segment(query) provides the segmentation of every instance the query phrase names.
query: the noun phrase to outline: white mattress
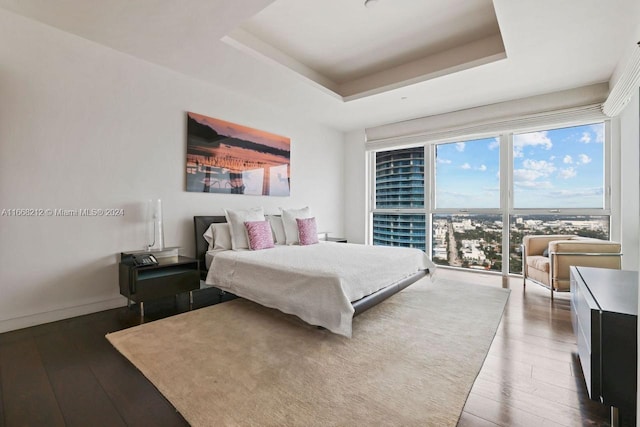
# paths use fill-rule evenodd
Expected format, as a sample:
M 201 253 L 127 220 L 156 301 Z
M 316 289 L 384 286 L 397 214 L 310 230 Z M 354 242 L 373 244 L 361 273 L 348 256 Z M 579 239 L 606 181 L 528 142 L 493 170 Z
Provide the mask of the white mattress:
M 257 251 L 224 251 L 209 255 L 213 258 L 207 276 L 206 283 L 266 306 L 296 315 L 310 324 L 322 326 L 335 333 L 351 337 L 351 324 L 354 311 L 350 303 L 422 270 L 429 269 L 432 273 L 435 266 L 422 251 L 416 249 L 348 244 L 321 244 L 306 246 L 277 246 L 272 249 Z

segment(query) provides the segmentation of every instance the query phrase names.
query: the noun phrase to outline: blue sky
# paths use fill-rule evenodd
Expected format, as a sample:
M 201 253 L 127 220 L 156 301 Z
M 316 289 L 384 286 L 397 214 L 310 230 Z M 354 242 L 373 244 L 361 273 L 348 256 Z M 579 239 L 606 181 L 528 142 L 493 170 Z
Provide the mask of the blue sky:
M 519 134 L 514 135 L 514 206 L 519 208 L 603 208 L 603 170 L 604 124 L 597 124 Z M 477 140 L 438 145 L 436 149 L 436 207 L 441 208 L 498 208 L 500 203 L 499 188 L 499 143 L 497 137 Z

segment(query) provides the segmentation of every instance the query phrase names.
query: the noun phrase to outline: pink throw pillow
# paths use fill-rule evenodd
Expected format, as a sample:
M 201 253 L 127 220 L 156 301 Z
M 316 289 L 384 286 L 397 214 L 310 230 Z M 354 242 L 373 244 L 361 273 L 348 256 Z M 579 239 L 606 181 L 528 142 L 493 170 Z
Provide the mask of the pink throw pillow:
M 274 248 L 273 234 L 269 222 L 265 220 L 266 221 L 248 221 L 244 223 L 247 233 L 249 249 L 254 250 L 258 250 Z
M 300 245 L 310 245 L 319 243 L 318 238 L 317 228 L 316 224 L 315 217 L 310 218 L 295 218 L 298 226 L 299 239 Z

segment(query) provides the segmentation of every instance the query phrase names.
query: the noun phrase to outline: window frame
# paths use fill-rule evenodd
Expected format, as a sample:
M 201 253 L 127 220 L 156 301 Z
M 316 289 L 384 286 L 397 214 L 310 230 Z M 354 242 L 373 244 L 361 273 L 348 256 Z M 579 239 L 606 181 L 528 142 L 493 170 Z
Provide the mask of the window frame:
M 511 212 L 523 215 L 530 214 L 540 214 L 544 212 L 551 214 L 563 213 L 564 214 L 570 214 L 577 211 L 576 215 L 611 215 L 611 201 L 612 197 L 611 182 L 611 165 L 612 161 L 611 134 L 611 120 L 588 120 L 586 121 L 572 122 L 560 125 L 546 126 L 540 126 L 522 129 L 518 129 L 510 133 L 510 145 L 508 161 L 511 166 L 513 166 L 513 135 L 527 133 L 565 128 L 588 125 L 598 123 L 604 123 L 605 135 L 605 139 L 603 143 L 603 159 L 604 165 L 603 190 L 604 204 L 603 208 L 516 208 L 513 204 L 514 200 L 513 187 L 513 167 L 509 168 L 509 180 L 511 184 L 509 191 L 509 211 Z
M 517 274 L 509 272 L 510 217 L 514 215 L 588 215 L 609 217 L 609 238 L 614 239 L 614 213 L 612 207 L 613 200 L 620 200 L 612 191 L 612 166 L 615 154 L 619 155 L 619 150 L 614 151 L 612 139 L 612 124 L 610 119 L 601 119 L 585 118 L 585 119 L 528 127 L 521 127 L 498 132 L 485 132 L 443 139 L 438 139 L 371 150 L 367 152 L 368 186 L 367 227 L 366 244 L 373 244 L 373 213 L 402 214 L 425 214 L 425 243 L 426 253 L 431 257 L 433 253 L 433 215 L 453 215 L 460 214 L 501 215 L 503 224 L 502 235 L 502 272 L 491 272 L 504 275 Z M 514 207 L 513 161 L 514 135 L 518 134 L 588 125 L 597 123 L 604 123 L 603 160 L 604 164 L 603 189 L 603 208 L 518 208 Z M 436 183 L 436 145 L 470 141 L 492 137 L 499 138 L 500 208 L 436 208 L 435 199 Z M 376 190 L 376 153 L 416 147 L 424 147 L 424 208 L 376 208 L 375 194 Z M 462 269 L 461 267 L 441 266 L 445 268 Z M 464 271 L 474 271 L 465 268 Z

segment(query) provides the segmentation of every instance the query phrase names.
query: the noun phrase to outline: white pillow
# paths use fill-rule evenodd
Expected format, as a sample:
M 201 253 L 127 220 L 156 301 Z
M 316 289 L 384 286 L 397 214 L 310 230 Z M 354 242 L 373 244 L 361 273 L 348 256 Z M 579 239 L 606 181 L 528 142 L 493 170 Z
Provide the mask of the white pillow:
M 300 243 L 299 242 L 298 226 L 296 220 L 298 218 L 302 219 L 311 217 L 311 215 L 309 207 L 305 207 L 300 209 L 282 209 L 282 219 L 286 240 L 286 244 L 289 245 Z
M 282 245 L 286 244 L 286 237 L 282 217 L 274 215 L 265 215 L 270 224 L 274 235 L 274 240 L 276 244 Z
M 212 223 L 207 229 L 203 235 L 204 239 L 207 241 L 208 245 L 208 250 L 212 250 L 214 245 L 214 226 L 213 228 L 214 223 Z
M 244 223 L 246 221 L 265 221 L 264 212 L 262 207 L 258 208 L 254 208 L 247 210 L 229 210 L 225 209 L 225 214 L 230 231 L 231 241 L 231 248 L 234 250 L 243 249 L 247 249 L 249 248 L 246 230 Z
M 208 250 L 232 250 L 230 230 L 229 224 L 225 223 L 212 223 L 207 230 L 203 235 L 205 239 L 209 244 Z

